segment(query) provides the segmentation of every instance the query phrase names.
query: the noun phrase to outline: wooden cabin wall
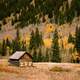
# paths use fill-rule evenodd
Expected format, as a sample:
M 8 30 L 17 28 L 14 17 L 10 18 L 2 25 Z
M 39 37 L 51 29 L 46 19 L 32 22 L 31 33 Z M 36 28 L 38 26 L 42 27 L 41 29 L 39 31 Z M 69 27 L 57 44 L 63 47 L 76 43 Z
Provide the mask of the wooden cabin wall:
M 26 54 L 18 61 L 20 62 L 20 66 L 31 66 L 32 64 L 32 58 L 31 58 Z
M 26 54 L 19 60 L 21 61 L 32 62 L 32 59 Z

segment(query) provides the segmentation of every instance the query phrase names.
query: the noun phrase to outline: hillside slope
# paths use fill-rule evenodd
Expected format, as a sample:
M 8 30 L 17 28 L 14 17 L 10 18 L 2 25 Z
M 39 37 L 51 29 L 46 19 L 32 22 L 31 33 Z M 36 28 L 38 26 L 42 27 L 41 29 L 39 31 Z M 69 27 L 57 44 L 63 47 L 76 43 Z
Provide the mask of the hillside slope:
M 43 23 L 45 24 L 42 23 L 38 25 L 30 25 L 26 27 L 24 27 L 24 28 L 20 30 L 20 32 L 22 39 L 26 40 L 27 44 L 29 43 L 30 38 L 30 34 L 33 29 L 34 31 L 36 27 L 38 27 L 40 32 L 42 32 L 44 43 L 47 47 L 50 47 L 51 45 L 52 38 L 52 34 L 54 31 L 56 27 L 58 29 L 59 37 L 62 37 L 64 40 L 67 36 L 68 38 L 69 33 L 71 33 L 74 37 L 75 33 L 75 29 L 78 24 L 80 27 L 80 20 L 79 19 L 80 17 L 77 18 L 75 18 L 72 23 L 73 24 L 69 24 L 67 23 L 59 26 L 59 25 L 48 23 Z M 4 39 L 8 39 L 6 38 L 10 39 L 10 40 L 15 38 L 16 34 L 16 28 L 15 30 L 14 26 L 11 25 L 11 22 L 9 22 L 9 23 L 3 26 L 2 25 L 2 30 L 0 32 L 0 40 Z

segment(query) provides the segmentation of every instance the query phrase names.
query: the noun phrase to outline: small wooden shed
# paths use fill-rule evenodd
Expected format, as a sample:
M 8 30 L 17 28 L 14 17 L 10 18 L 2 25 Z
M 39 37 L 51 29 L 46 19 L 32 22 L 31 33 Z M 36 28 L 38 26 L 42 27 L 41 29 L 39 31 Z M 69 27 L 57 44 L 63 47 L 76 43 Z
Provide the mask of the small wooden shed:
M 28 52 L 22 51 L 16 51 L 14 54 L 9 57 L 9 61 L 11 65 L 20 66 L 32 66 L 32 57 Z

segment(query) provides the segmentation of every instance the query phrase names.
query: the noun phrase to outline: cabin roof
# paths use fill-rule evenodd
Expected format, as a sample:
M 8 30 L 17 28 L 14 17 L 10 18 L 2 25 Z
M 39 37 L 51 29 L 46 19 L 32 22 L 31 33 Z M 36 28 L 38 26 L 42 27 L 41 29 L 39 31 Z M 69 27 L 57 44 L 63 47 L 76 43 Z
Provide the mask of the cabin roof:
M 26 54 L 31 58 L 33 57 L 28 53 L 25 51 L 16 51 L 12 56 L 11 55 L 9 59 L 14 59 L 18 60 L 19 59 L 25 54 Z

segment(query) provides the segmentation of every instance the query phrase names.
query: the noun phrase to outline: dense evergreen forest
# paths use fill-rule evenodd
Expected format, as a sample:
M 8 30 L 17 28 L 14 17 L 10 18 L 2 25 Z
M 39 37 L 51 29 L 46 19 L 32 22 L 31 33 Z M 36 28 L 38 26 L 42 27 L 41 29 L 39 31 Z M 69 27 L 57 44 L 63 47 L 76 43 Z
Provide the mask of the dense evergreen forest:
M 44 53 L 43 51 L 44 47 L 44 43 L 42 33 L 40 32 L 38 27 L 34 30 L 36 31 L 32 31 L 30 37 L 30 42 L 28 46 L 26 45 L 26 41 L 21 40 L 20 31 L 19 29 L 24 27 L 30 24 L 37 24 L 46 22 L 48 19 L 50 23 L 55 23 L 59 25 L 66 23 L 72 23 L 73 19 L 80 16 L 80 0 L 0 0 L 0 27 L 8 22 L 7 19 L 8 18 L 10 18 L 13 26 L 16 22 L 17 24 L 16 33 L 16 37 L 15 39 L 11 41 L 7 38 L 6 41 L 4 38 L 3 40 L 0 44 L 0 55 L 3 56 L 10 55 L 14 53 L 16 51 L 30 51 L 28 52 L 32 53 L 34 63 L 35 62 L 50 62 L 48 61 L 55 62 L 62 62 L 62 56 L 61 58 L 62 53 L 67 53 L 63 47 L 63 46 L 61 43 L 62 46 L 59 45 L 59 39 L 61 39 L 59 35 L 58 34 L 58 30 L 56 29 L 53 33 L 52 44 L 50 49 L 46 49 Z M 77 62 L 77 59 L 79 59 L 78 61 L 80 62 L 80 27 L 76 25 L 75 36 L 72 36 L 72 34 L 69 34 L 68 41 L 68 43 L 72 43 L 74 46 L 74 48 L 69 50 L 68 52 L 69 54 L 69 58 L 71 55 L 69 62 Z M 77 56 L 75 60 L 73 57 L 73 54 L 74 56 L 76 51 L 77 52 Z M 44 54 L 45 52 L 45 56 Z
M 80 14 L 80 0 L 23 0 L 25 1 L 21 0 L 0 0 L 0 20 L 4 23 L 2 24 L 6 24 L 6 22 L 5 18 L 6 18 L 12 15 L 15 17 L 13 18 L 12 19 L 12 25 L 14 25 L 17 21 L 19 26 L 20 24 L 20 27 L 24 27 L 26 25 L 30 24 L 34 24 L 38 23 L 37 24 L 41 22 L 45 22 L 46 21 L 45 17 L 47 14 L 48 18 L 49 20 L 50 18 L 50 22 L 53 22 L 58 24 L 62 24 L 68 22 L 70 22 L 71 24 L 71 22 L 75 16 L 79 16 Z M 17 16 L 18 13 L 18 18 Z M 2 25 L 1 23 L 0 25 Z

